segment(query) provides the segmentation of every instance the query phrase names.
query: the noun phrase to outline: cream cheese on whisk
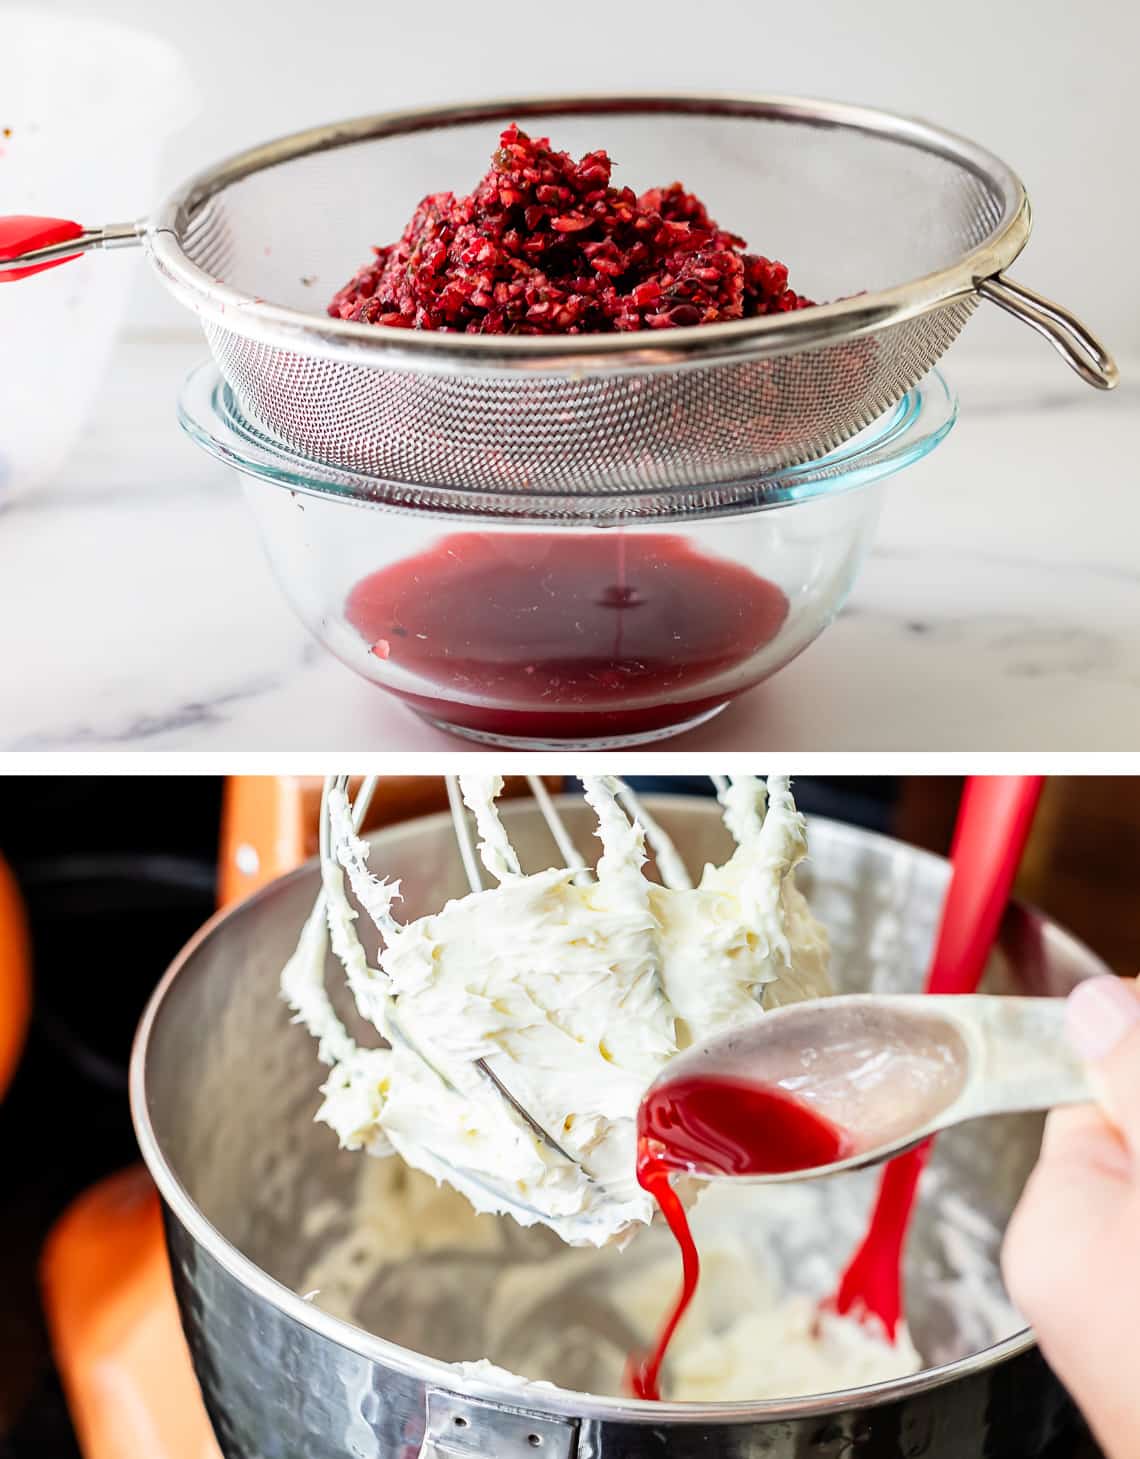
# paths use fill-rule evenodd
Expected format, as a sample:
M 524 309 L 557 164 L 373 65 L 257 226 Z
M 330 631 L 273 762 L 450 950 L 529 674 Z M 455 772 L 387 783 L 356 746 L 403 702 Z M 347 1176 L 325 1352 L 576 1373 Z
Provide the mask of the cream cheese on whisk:
M 654 1207 L 635 1179 L 635 1117 L 643 1091 L 677 1050 L 778 1004 L 828 993 L 826 936 L 794 883 L 794 869 L 806 852 L 805 828 L 784 778 L 735 777 L 722 797 L 737 849 L 722 866 L 707 866 L 695 887 L 665 858 L 667 887 L 646 877 L 646 833 L 627 790 L 610 777 L 584 777 L 585 797 L 597 816 L 602 855 L 590 880 L 569 867 L 524 874 L 496 809 L 501 777 L 462 777 L 463 796 L 475 816 L 483 863 L 497 884 L 402 926 L 391 915 L 398 888 L 368 872 L 366 844 L 354 835 L 345 791 L 331 791 L 331 837 L 323 861 L 324 919 L 359 1009 L 391 1047 L 362 1050 L 347 1037 L 323 985 L 325 944 L 316 912 L 283 976 L 284 995 L 317 1038 L 331 1069 L 319 1114 L 347 1148 L 391 1154 L 462 1191 L 479 1211 L 508 1211 L 525 1225 L 541 1220 L 571 1244 L 605 1244 L 649 1223 Z M 381 935 L 376 966 L 369 965 L 355 927 L 357 912 L 345 888 Z M 479 1060 L 566 1154 L 541 1138 L 504 1097 Z

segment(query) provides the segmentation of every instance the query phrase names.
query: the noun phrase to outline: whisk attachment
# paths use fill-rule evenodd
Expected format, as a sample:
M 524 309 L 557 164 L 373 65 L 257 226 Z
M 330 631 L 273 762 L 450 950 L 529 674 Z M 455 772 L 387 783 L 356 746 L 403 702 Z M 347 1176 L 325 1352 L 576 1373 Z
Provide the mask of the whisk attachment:
M 329 777 L 321 794 L 321 893 L 282 978 L 282 992 L 331 1066 L 319 1115 L 348 1147 L 392 1154 L 458 1188 L 480 1209 L 508 1212 L 525 1225 L 542 1221 L 572 1243 L 618 1240 L 652 1217 L 652 1204 L 636 1184 L 633 1153 L 635 1115 L 642 1092 L 681 1046 L 733 1021 L 757 1016 L 767 1003 L 826 992 L 825 942 L 791 878 L 803 848 L 802 824 L 785 781 L 774 777 L 767 797 L 751 777 L 733 777 L 719 788 L 738 850 L 722 867 L 708 866 L 696 888 L 665 830 L 617 776 L 583 776 L 583 800 L 594 812 L 602 854 L 593 868 L 577 846 L 563 810 L 536 777 L 529 777 L 534 800 L 562 861 L 539 872 L 525 870 L 497 804 L 504 783 L 498 775 L 446 777 L 450 809 L 470 895 L 406 924 L 395 919 L 400 884 L 373 874 L 360 828 L 377 783 L 367 779 L 353 801 L 346 776 Z M 385 1040 L 385 1048 L 359 1047 L 338 1017 L 323 981 L 329 947 L 341 965 L 358 1010 Z M 362 915 L 380 941 L 377 955 L 367 952 L 357 924 Z M 644 875 L 651 851 L 661 880 Z

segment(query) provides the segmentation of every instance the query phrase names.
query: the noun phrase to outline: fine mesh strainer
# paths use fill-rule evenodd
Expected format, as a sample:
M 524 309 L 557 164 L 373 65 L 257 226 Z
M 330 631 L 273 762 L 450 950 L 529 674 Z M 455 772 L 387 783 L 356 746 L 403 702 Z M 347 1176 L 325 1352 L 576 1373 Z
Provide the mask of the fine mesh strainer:
M 985 296 L 1045 335 L 1088 384 L 1109 389 L 1117 369 L 1100 343 L 1068 312 L 1002 277 L 1029 237 L 1030 207 L 1020 179 L 990 152 L 924 123 L 848 105 L 785 98 L 613 96 L 514 100 L 381 115 L 298 133 L 240 154 L 185 183 L 149 220 L 95 230 L 44 219 L 0 219 L 0 280 L 17 278 L 91 248 L 141 242 L 171 291 L 198 314 L 216 360 L 246 416 L 287 447 L 314 461 L 402 483 L 498 492 L 656 490 L 748 480 L 827 453 L 876 418 L 927 374 Z M 615 181 L 639 189 L 680 179 L 755 250 L 789 263 L 793 288 L 829 304 L 794 313 L 685 329 L 571 337 L 478 336 L 394 329 L 328 319 L 323 306 L 376 245 L 393 241 L 426 191 L 468 191 L 485 169 L 499 128 L 511 120 L 550 135 L 557 147 L 577 153 L 604 146 L 616 161 Z

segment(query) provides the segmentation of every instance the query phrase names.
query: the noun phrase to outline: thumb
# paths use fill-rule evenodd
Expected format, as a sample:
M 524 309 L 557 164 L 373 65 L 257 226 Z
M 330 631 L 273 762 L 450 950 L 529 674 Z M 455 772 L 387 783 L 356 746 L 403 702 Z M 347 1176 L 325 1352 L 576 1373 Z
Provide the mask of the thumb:
M 1094 1069 L 1099 1084 L 1101 1101 L 1109 1117 L 1119 1129 L 1133 1154 L 1140 1157 L 1140 983 L 1106 975 L 1085 981 L 1070 995 L 1066 1011 L 1067 1033 L 1076 1050 Z

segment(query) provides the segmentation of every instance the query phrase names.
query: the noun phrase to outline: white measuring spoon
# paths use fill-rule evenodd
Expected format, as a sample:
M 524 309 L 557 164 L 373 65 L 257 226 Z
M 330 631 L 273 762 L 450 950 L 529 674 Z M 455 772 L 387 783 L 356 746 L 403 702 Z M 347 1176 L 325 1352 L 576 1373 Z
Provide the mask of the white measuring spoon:
M 969 995 L 849 995 L 786 1006 L 677 1055 L 651 1089 L 660 1096 L 680 1081 L 709 1078 L 781 1090 L 844 1132 L 845 1157 L 826 1164 L 768 1174 L 737 1175 L 688 1163 L 698 1179 L 728 1178 L 767 1183 L 819 1177 L 877 1164 L 910 1148 L 947 1127 L 982 1117 L 1092 1101 L 1098 1097 L 1088 1071 L 1068 1045 L 1064 1029 L 1065 999 Z

